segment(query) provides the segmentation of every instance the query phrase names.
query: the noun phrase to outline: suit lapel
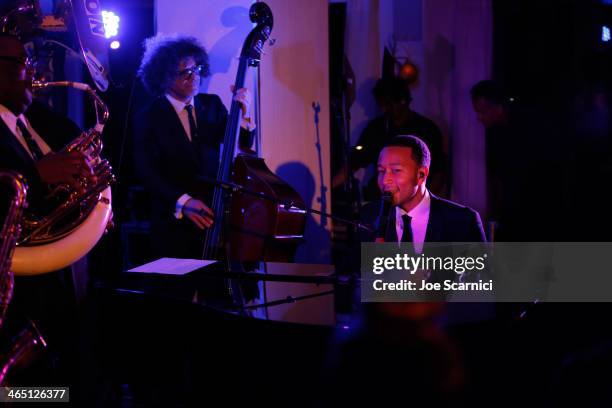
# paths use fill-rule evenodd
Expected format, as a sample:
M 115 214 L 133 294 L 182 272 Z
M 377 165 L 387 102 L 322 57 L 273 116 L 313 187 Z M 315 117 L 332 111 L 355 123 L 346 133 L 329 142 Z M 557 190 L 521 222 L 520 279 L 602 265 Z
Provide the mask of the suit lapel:
M 430 192 L 430 210 L 428 222 L 426 230 L 425 242 L 441 242 L 443 226 L 441 221 L 440 212 L 439 199 Z M 385 242 L 398 242 L 398 239 L 396 225 L 396 210 L 394 206 L 390 211 L 387 223 L 387 227 L 385 237 Z
M 434 195 L 430 193 L 430 210 L 428 222 L 426 232 L 425 238 L 425 242 L 441 242 L 441 234 L 444 226 L 443 226 L 441 221 L 440 212 L 439 199 Z
M 0 142 L 1 143 L 12 148 L 24 164 L 34 166 L 35 162 L 30 155 L 21 144 L 13 134 L 4 121 L 0 119 L 0 125 L 2 130 L 3 136 L 1 136 L 2 140 Z
M 182 124 L 174 108 L 164 95 L 160 101 L 160 109 L 164 119 L 159 123 L 165 123 L 166 129 L 166 133 L 173 138 L 173 144 L 179 151 L 181 157 L 191 160 L 196 167 L 199 167 L 199 161 L 197 151 L 189 140 Z
M 194 104 L 196 119 L 197 123 L 196 124 L 198 128 L 198 130 L 202 124 L 203 126 L 206 122 L 204 116 L 204 105 L 200 98 L 199 99 L 197 95 L 194 98 Z
M 205 145 L 215 145 L 214 140 L 205 136 L 215 134 L 215 129 L 210 127 L 216 122 L 214 117 L 214 113 L 211 108 L 208 100 L 201 95 L 197 95 L 194 99 L 194 104 L 199 138 L 199 142 Z

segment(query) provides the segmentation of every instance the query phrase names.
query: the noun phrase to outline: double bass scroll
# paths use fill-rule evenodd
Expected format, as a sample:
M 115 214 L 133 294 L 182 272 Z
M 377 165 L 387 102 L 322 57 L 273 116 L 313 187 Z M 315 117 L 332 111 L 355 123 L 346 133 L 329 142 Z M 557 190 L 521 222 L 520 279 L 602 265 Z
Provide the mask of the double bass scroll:
M 218 259 L 224 257 L 229 260 L 243 262 L 274 261 L 291 261 L 298 244 L 302 243 L 306 219 L 305 205 L 302 199 L 296 191 L 268 168 L 263 159 L 245 154 L 238 154 L 234 161 L 234 154 L 240 129 L 241 107 L 237 101 L 232 101 L 225 132 L 223 153 L 216 179 L 221 182 L 233 182 L 251 190 L 276 198 L 280 202 L 295 202 L 295 206 L 282 206 L 270 201 L 251 196 L 238 194 L 230 195 L 217 185 L 214 189 L 213 200 L 211 207 L 217 218 L 212 227 L 206 230 L 204 244 L 203 259 Z M 246 38 L 241 52 L 234 90 L 243 89 L 247 67 L 258 67 L 264 45 L 269 38 L 273 27 L 273 16 L 269 6 L 262 2 L 252 4 L 249 12 L 250 18 L 256 25 Z

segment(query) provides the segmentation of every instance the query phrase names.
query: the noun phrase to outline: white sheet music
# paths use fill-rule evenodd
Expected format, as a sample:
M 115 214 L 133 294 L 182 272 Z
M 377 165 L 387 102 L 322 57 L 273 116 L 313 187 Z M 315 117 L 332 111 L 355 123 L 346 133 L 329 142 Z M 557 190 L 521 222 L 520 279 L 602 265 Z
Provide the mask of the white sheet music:
M 126 272 L 143 273 L 152 273 L 172 275 L 183 275 L 216 262 L 215 260 L 182 259 L 183 258 L 161 258 L 157 260 L 137 267 L 129 270 Z

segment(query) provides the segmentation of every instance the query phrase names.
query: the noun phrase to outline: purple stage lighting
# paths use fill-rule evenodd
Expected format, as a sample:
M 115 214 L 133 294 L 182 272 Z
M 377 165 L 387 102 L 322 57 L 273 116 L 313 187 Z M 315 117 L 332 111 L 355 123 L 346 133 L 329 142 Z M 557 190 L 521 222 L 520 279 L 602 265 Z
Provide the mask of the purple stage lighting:
M 101 12 L 105 32 L 105 36 L 107 39 L 118 35 L 119 25 L 120 18 L 111 11 L 105 11 L 105 10 Z

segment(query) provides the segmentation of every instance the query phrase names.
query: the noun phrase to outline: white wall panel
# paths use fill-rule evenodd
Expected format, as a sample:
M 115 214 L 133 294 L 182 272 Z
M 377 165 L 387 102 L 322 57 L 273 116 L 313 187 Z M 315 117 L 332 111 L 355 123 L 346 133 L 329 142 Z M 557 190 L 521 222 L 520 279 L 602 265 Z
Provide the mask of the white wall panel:
M 277 42 L 273 47 L 266 45 L 260 68 L 260 150 L 260 155 L 265 158 L 270 169 L 280 175 L 300 193 L 308 205 L 322 211 L 330 212 L 329 171 L 329 115 L 328 4 L 326 0 L 270 0 L 266 2 L 272 9 L 275 21 L 272 36 Z M 223 0 L 207 1 L 185 0 L 156 0 L 156 32 L 190 34 L 200 39 L 210 53 L 211 77 L 203 81 L 201 91 L 219 94 L 227 107 L 230 100 L 229 85 L 234 82 L 241 46 L 252 26 L 248 18 L 248 10 L 252 2 L 245 0 Z M 298 251 L 297 262 L 324 263 L 330 261 L 330 223 L 317 217 L 309 217 L 306 234 L 307 242 Z M 312 102 L 320 104 L 319 124 L 320 154 L 317 148 L 317 137 Z M 249 86 L 257 96 L 255 86 L 255 72 L 251 70 Z
M 329 132 L 329 74 L 328 41 L 328 2 L 324 0 L 268 0 L 268 4 L 273 9 L 275 22 L 272 36 L 276 41 L 274 46 L 269 48 L 262 62 L 260 82 L 261 91 L 262 153 L 270 168 L 291 184 L 314 209 L 331 212 L 329 184 L 330 179 Z M 298 251 L 297 260 L 310 263 L 324 263 L 330 261 L 330 222 L 317 217 L 309 217 L 306 233 L 307 243 Z M 317 149 L 317 132 L 314 119 L 313 102 L 320 104 L 319 122 L 320 156 Z

